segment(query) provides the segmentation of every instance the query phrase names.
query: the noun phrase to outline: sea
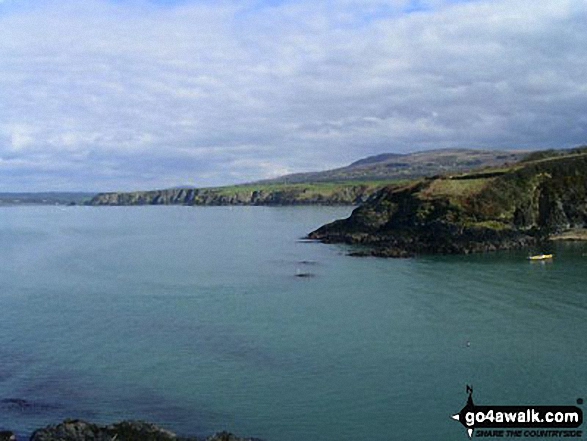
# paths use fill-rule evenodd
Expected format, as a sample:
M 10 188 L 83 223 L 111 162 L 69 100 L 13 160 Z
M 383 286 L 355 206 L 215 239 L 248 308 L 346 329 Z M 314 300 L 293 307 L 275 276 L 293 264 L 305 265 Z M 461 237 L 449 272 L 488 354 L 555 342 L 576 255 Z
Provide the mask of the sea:
M 206 436 L 221 430 L 269 441 L 468 440 L 464 426 L 451 418 L 468 401 L 467 384 L 477 405 L 579 405 L 587 395 L 587 247 L 582 243 L 558 244 L 547 250 L 555 254 L 551 262 L 529 262 L 528 250 L 461 256 L 424 256 L 410 259 L 350 258 L 348 245 L 329 245 L 303 240 L 306 234 L 325 223 L 351 214 L 351 207 L 194 207 L 172 206 L 111 207 L 16 206 L 0 208 L 0 429 L 11 430 L 24 440 L 33 430 L 71 417 L 106 424 L 128 419 L 150 421 L 183 436 Z

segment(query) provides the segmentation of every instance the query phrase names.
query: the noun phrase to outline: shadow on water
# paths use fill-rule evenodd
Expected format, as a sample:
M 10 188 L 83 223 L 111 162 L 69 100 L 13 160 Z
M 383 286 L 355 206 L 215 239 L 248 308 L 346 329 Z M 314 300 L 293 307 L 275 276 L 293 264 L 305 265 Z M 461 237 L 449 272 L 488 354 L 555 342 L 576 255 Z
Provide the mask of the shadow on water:
M 14 431 L 20 439 L 28 439 L 34 430 L 71 418 L 85 420 L 100 424 L 108 424 L 124 420 L 145 420 L 169 428 L 184 436 L 208 436 L 225 422 L 233 420 L 230 415 L 204 410 L 210 407 L 204 402 L 199 402 L 196 397 L 183 405 L 149 388 L 132 384 L 118 384 L 104 383 L 104 379 L 97 379 L 77 372 L 60 370 L 52 373 L 47 372 L 43 375 L 26 379 L 20 387 L 14 388 L 9 392 L 17 395 L 6 397 L 0 396 L 0 413 L 2 417 L 0 429 Z

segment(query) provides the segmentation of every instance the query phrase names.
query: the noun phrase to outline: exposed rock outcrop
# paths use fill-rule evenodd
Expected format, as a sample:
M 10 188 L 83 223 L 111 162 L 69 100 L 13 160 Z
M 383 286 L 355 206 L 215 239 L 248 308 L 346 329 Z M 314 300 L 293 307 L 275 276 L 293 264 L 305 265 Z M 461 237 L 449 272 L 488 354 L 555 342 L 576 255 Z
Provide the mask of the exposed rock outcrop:
M 486 172 L 421 180 L 402 187 L 384 188 L 355 210 L 349 218 L 328 224 L 309 234 L 309 238 L 329 243 L 343 243 L 364 245 L 365 247 L 352 253 L 356 255 L 366 254 L 389 257 L 404 257 L 419 254 L 440 253 L 447 254 L 476 252 L 528 247 L 541 241 L 553 234 L 571 228 L 584 228 L 587 224 L 587 152 L 576 151 L 567 155 L 521 163 L 509 169 L 491 173 Z
M 221 432 L 205 439 L 179 437 L 174 433 L 147 422 L 137 421 L 125 421 L 106 426 L 101 426 L 80 420 L 67 420 L 59 424 L 36 430 L 32 435 L 29 441 L 261 441 L 253 438 L 240 438 L 228 432 Z
M 12 432 L 8 431 L 0 431 L 0 441 L 17 441 L 16 439 L 16 435 Z
M 215 206 L 234 205 L 356 205 L 365 201 L 375 192 L 380 189 L 383 185 L 378 186 L 363 184 L 350 185 L 345 183 L 338 186 L 317 187 L 310 185 L 284 185 L 267 188 L 260 186 L 241 186 L 220 188 L 198 189 L 174 189 L 134 192 L 125 192 L 103 193 L 97 195 L 90 201 L 89 205 L 207 205 Z

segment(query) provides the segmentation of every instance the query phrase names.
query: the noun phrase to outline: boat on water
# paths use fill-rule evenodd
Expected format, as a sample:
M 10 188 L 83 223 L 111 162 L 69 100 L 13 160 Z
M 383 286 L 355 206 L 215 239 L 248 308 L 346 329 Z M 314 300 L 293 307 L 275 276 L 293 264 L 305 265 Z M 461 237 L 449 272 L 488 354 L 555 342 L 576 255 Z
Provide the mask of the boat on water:
M 539 254 L 541 255 L 537 255 L 529 256 L 528 259 L 531 260 L 546 260 L 551 259 L 553 258 L 553 254 Z

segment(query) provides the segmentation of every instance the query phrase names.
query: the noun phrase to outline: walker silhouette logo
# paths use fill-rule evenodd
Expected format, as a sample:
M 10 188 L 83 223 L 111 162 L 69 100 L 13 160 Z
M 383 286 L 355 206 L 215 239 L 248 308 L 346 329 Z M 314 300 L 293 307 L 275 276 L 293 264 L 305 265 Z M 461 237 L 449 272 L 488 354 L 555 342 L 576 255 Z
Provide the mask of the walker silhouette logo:
M 473 386 L 466 385 L 466 391 L 468 395 L 467 403 L 459 413 L 452 415 L 452 419 L 460 422 L 465 428 L 470 439 L 475 432 L 475 437 L 540 438 L 564 438 L 573 437 L 577 438 L 582 436 L 582 430 L 561 430 L 565 429 L 578 429 L 583 422 L 583 412 L 578 406 L 480 406 L 473 404 Z M 577 403 L 582 404 L 583 400 L 578 398 Z

